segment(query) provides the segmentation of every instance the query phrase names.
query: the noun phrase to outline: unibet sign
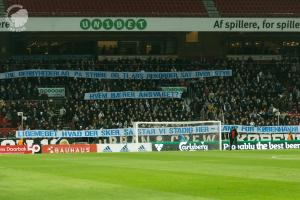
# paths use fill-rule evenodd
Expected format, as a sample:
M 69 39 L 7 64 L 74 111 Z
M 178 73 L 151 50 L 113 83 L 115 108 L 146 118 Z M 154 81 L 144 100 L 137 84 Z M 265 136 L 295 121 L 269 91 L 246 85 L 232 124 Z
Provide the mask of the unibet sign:
M 108 30 L 106 31 L 112 30 L 123 31 L 121 30 L 128 31 L 133 30 L 138 31 L 145 30 L 147 26 L 147 21 L 144 19 L 125 19 L 117 18 L 119 19 L 110 18 L 98 19 L 100 18 L 93 19 L 89 19 L 85 18 L 80 21 L 80 28 L 83 30 Z

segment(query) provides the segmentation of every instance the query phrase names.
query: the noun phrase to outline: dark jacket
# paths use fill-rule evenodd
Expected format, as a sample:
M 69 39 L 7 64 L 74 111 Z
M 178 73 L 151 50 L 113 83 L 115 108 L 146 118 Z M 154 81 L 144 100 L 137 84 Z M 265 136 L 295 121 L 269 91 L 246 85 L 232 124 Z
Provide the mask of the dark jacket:
M 232 129 L 231 129 L 228 135 L 228 138 L 231 139 L 236 139 L 238 135 L 238 133 L 236 129 L 234 128 Z

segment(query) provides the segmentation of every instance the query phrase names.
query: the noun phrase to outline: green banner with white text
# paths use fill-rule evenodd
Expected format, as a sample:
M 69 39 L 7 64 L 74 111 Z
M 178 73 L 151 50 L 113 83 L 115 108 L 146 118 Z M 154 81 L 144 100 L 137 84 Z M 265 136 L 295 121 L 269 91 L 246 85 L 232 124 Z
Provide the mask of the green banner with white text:
M 136 18 L 114 17 L 99 17 L 94 18 L 72 17 L 27 17 L 23 19 L 22 16 L 18 17 L 11 16 L 0 18 L 0 32 L 7 32 L 11 31 L 15 32 L 28 31 L 30 32 L 35 31 L 45 32 L 56 31 L 131 31 L 147 31 L 151 32 L 153 31 L 162 32 L 166 31 L 171 32 L 187 32 L 191 31 L 208 32 L 300 32 L 300 18 L 174 18 L 144 17 Z

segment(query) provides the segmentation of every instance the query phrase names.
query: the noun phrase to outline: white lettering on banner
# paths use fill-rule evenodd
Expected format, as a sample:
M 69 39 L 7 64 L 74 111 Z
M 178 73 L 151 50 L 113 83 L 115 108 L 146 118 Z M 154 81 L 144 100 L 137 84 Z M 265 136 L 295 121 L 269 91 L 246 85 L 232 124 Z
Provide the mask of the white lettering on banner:
M 181 98 L 182 94 L 182 92 L 178 92 L 158 91 L 125 91 L 123 92 L 101 92 L 89 93 L 85 93 L 84 99 L 87 100 L 97 100 L 116 99 L 139 99 L 158 98 Z
M 118 72 L 96 71 L 86 71 L 64 70 L 44 70 L 30 70 L 14 71 L 10 72 L 0 73 L 0 79 L 7 79 L 29 77 L 62 77 L 79 78 L 102 79 L 182 79 L 201 78 L 218 76 L 219 77 L 228 76 L 232 76 L 232 70 L 211 70 L 201 71 L 179 72 Z M 189 72 L 190 76 L 183 75 Z
M 5 148 L 7 152 L 13 152 L 26 151 L 32 153 L 32 154 L 37 153 L 41 150 L 41 149 L 40 145 L 36 144 L 33 144 L 33 141 L 28 141 L 27 145 L 17 145 L 17 142 L 16 142 L 12 140 L 5 140 L 1 142 L 0 147 L 1 148 Z
M 42 153 L 58 154 L 65 153 L 82 153 L 97 152 L 97 149 L 96 144 L 73 144 L 69 145 L 43 145 L 42 148 Z
M 8 152 L 16 152 L 23 151 L 27 151 L 27 147 L 25 146 L 20 147 L 18 146 L 11 146 L 13 147 L 9 146 L 0 146 L 0 148 L 4 149 Z
M 30 152 L 31 150 L 33 154 L 39 152 L 40 152 L 41 149 L 40 145 L 35 144 L 33 145 L 28 145 L 28 149 Z
M 182 151 L 191 151 L 204 150 L 208 150 L 208 145 L 205 145 L 204 142 L 201 142 L 201 145 L 198 145 L 194 143 L 194 144 L 189 143 L 188 145 L 187 142 L 180 142 L 179 146 L 179 150 Z
M 263 142 L 257 142 L 256 144 L 252 144 L 248 142 L 248 143 L 239 144 L 236 146 L 237 145 L 232 145 L 232 149 L 235 150 L 235 149 L 242 150 L 273 150 L 292 149 L 300 149 L 300 143 L 294 143 L 296 144 L 285 142 L 281 142 L 277 143 L 271 142 L 261 143 Z M 226 143 L 222 145 L 224 150 L 229 149 L 230 145 Z
M 51 145 L 48 149 L 48 150 L 50 154 L 67 153 L 88 153 L 90 152 L 90 148 L 88 147 L 83 147 L 79 148 L 77 147 L 71 148 L 73 147 L 63 148 L 56 148 L 52 146 Z
M 286 142 L 283 144 L 285 145 L 285 149 L 300 149 L 300 144 L 289 144 Z

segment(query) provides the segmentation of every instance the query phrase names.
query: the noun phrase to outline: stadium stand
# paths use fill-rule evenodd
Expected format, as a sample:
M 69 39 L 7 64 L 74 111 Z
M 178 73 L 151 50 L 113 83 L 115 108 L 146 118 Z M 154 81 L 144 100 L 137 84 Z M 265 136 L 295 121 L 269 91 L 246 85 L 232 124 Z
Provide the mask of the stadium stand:
M 214 0 L 217 7 L 221 16 L 226 17 L 267 17 L 265 16 L 272 17 L 276 16 L 281 17 L 287 17 L 300 16 L 300 1 L 296 0 L 284 0 L 286 1 L 278 0 L 254 0 L 250 1 L 238 0 Z
M 5 12 L 5 6 L 3 0 L 0 0 L 0 17 L 3 17 Z
M 132 16 L 153 17 L 157 16 L 180 17 L 192 17 L 207 16 L 207 13 L 201 0 L 183 0 L 185 1 L 177 0 L 138 0 L 88 0 L 84 1 L 78 0 L 42 0 L 44 1 L 36 0 L 4 0 L 6 7 L 16 4 L 22 4 L 28 11 L 30 16 L 95 16 L 99 17 L 103 16 L 107 17 L 114 16 Z
M 207 17 L 209 16 L 214 17 L 218 16 L 225 17 L 270 17 L 274 16 L 281 17 L 287 17 L 300 16 L 300 2 L 297 0 L 288 0 L 284 1 L 280 0 L 256 0 L 252 1 L 234 0 L 186 0 L 182 1 L 178 0 L 125 0 L 89 0 L 85 1 L 77 0 L 66 0 L 62 1 L 58 0 L 3 0 L 5 5 L 6 9 L 10 6 L 16 4 L 22 4 L 29 12 L 29 16 L 90 16 L 105 17 L 122 16 L 161 17 Z
M 77 129 L 109 128 L 130 127 L 132 121 L 138 120 L 147 121 L 174 121 L 197 120 L 221 120 L 228 124 L 259 125 L 278 125 L 277 111 L 281 113 L 280 124 L 294 125 L 300 123 L 299 116 L 300 85 L 298 79 L 300 78 L 299 71 L 300 66 L 299 59 L 284 59 L 280 61 L 273 61 L 261 63 L 250 59 L 246 61 L 221 59 L 208 62 L 203 60 L 202 62 L 182 60 L 135 60 L 104 61 L 100 62 L 95 60 L 77 61 L 77 63 L 50 61 L 41 65 L 45 69 L 53 69 L 57 68 L 95 70 L 109 70 L 113 64 L 115 71 L 124 71 L 129 68 L 133 71 L 140 71 L 144 69 L 148 71 L 168 71 L 214 69 L 233 69 L 233 77 L 219 77 L 203 79 L 181 80 L 153 80 L 150 84 L 148 80 L 100 80 L 65 78 L 26 78 L 6 80 L 0 80 L 0 95 L 2 99 L 0 111 L 1 120 L 6 120 L 6 124 L 10 124 L 9 128 L 19 128 L 20 120 L 16 113 L 22 111 L 28 118 L 25 124 L 25 128 L 32 129 L 60 129 L 64 128 Z M 84 93 L 97 91 L 160 90 L 162 86 L 184 86 L 188 88 L 182 99 L 115 100 L 95 101 L 87 101 L 83 100 Z M 37 87 L 62 86 L 66 87 L 66 98 L 58 100 L 54 100 L 38 94 Z M 4 69 L 10 71 L 25 68 L 29 65 L 36 67 L 35 61 L 25 63 L 11 60 L 3 62 Z
M 84 129 L 130 127 L 133 121 L 175 121 L 198 120 L 220 120 L 227 124 L 260 125 L 278 125 L 278 115 L 280 111 L 280 124 L 293 125 L 300 123 L 299 111 L 300 87 L 298 80 L 300 76 L 299 70 L 300 66 L 298 58 L 285 58 L 280 61 L 270 61 L 266 62 L 220 59 L 195 61 L 178 59 L 174 60 L 152 59 L 145 60 L 137 59 L 108 60 L 100 61 L 90 58 L 69 60 L 26 60 L 18 59 L 0 60 L 0 72 L 16 71 L 26 69 L 46 69 L 122 71 L 183 71 L 211 69 L 233 69 L 233 77 L 181 80 L 157 80 L 153 81 L 139 80 L 101 80 L 62 78 L 19 78 L 7 80 L 0 80 L 0 134 L 7 136 L 13 129 L 20 129 L 20 118 L 16 112 L 23 112 L 27 118 L 24 128 L 31 129 Z M 6 9 L 13 4 L 21 4 L 27 9 L 30 16 L 83 16 L 100 17 L 119 16 L 132 17 L 136 16 L 147 17 L 206 17 L 216 15 L 223 17 L 292 17 L 300 15 L 300 1 L 294 0 L 256 0 L 252 1 L 234 0 L 142 0 L 63 0 L 0 0 L 0 8 L 3 1 Z M 143 90 L 160 90 L 162 86 L 185 86 L 187 90 L 182 99 L 119 100 L 93 101 L 86 101 L 82 99 L 85 92 Z M 241 54 L 258 55 L 284 55 L 284 45 L 281 49 L 262 45 L 249 45 L 237 47 L 228 47 L 228 52 L 237 55 Z M 66 87 L 66 98 L 52 99 L 38 92 L 38 87 Z M 102 54 L 107 55 L 103 49 Z

